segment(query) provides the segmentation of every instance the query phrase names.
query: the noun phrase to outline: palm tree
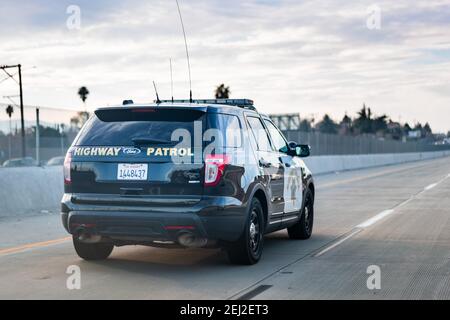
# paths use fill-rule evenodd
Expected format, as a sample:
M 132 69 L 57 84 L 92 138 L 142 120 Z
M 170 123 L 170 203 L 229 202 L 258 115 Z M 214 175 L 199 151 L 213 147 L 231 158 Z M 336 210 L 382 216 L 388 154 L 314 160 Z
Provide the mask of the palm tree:
M 79 87 L 78 94 L 79 95 L 81 100 L 82 100 L 85 105 L 87 98 L 87 97 L 89 94 L 89 90 L 84 86 L 80 88 Z
M 383 133 L 387 130 L 388 126 L 387 127 L 387 122 L 389 119 L 387 115 L 383 115 L 375 118 L 372 122 L 372 131 L 375 133 Z
M 223 84 L 222 84 L 218 86 L 215 91 L 215 98 L 218 99 L 228 99 L 231 93 L 230 89 L 227 85 L 227 87 Z
M 356 129 L 361 133 L 371 133 L 372 131 L 372 113 L 370 108 L 366 108 L 366 105 L 364 104 L 362 109 L 357 113 L 359 117 L 355 119 L 354 124 L 355 129 Z

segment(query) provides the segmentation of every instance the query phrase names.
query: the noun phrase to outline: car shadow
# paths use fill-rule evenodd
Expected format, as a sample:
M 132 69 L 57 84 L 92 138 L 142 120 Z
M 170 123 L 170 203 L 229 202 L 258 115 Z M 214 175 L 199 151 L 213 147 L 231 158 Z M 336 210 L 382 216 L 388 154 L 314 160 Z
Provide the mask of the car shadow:
M 245 270 L 249 268 L 264 269 L 269 266 L 287 264 L 292 262 L 302 257 L 314 254 L 319 248 L 336 239 L 333 237 L 317 234 L 308 240 L 290 240 L 286 231 L 281 231 L 265 236 L 264 251 L 262 258 L 258 264 L 251 266 L 245 266 L 233 265 L 229 263 L 225 250 L 221 249 L 169 249 L 140 246 L 115 248 L 110 258 L 104 261 L 98 261 L 92 262 L 82 261 L 83 265 L 90 266 L 97 266 L 103 269 L 118 270 L 129 273 L 158 274 L 158 276 L 173 277 L 179 277 L 180 275 L 201 277 L 206 273 L 211 273 L 223 270 L 228 272 L 231 268 L 236 271 Z

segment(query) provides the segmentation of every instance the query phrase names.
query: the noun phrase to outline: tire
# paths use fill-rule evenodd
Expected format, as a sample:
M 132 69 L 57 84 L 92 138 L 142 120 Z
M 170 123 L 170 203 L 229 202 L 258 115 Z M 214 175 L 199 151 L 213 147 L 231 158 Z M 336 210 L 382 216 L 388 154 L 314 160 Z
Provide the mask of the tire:
M 303 210 L 302 209 L 300 220 L 295 224 L 287 229 L 288 233 L 290 239 L 298 239 L 303 240 L 308 239 L 312 236 L 314 217 L 314 199 L 311 191 L 309 189 L 305 195 L 305 202 Z
M 242 265 L 252 265 L 256 263 L 260 260 L 262 254 L 264 238 L 264 218 L 262 206 L 258 199 L 254 198 L 251 204 L 250 212 L 247 218 L 244 231 L 240 238 L 237 242 L 231 244 L 227 249 L 228 256 L 231 263 Z
M 81 242 L 74 237 L 73 238 L 73 243 L 75 250 L 79 257 L 83 259 L 88 261 L 99 260 L 104 260 L 108 258 L 114 248 L 114 244 L 104 243 L 98 243 L 90 244 Z

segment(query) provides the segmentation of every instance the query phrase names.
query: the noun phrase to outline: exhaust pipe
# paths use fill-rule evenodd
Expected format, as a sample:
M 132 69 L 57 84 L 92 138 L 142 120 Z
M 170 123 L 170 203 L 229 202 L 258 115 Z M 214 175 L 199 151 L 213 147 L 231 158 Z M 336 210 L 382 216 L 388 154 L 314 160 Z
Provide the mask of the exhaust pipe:
M 92 235 L 86 228 L 82 227 L 80 228 L 78 228 L 76 232 L 78 242 L 79 241 L 85 243 L 91 243 L 89 244 L 97 243 L 101 242 L 102 238 L 100 235 Z
M 203 247 L 207 244 L 208 240 L 206 238 L 202 238 L 196 237 L 193 233 L 187 232 L 183 232 L 185 233 L 181 233 L 178 237 L 178 242 L 183 246 L 191 248 L 198 248 Z

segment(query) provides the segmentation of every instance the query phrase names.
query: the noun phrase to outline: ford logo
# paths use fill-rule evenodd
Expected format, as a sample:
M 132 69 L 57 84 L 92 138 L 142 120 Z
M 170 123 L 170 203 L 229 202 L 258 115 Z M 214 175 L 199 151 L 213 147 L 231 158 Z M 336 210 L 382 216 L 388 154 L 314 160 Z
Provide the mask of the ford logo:
M 141 153 L 141 150 L 137 148 L 123 148 L 123 153 L 127 155 L 136 155 Z

